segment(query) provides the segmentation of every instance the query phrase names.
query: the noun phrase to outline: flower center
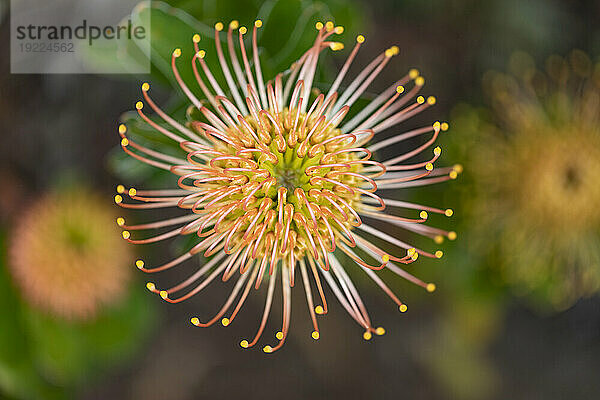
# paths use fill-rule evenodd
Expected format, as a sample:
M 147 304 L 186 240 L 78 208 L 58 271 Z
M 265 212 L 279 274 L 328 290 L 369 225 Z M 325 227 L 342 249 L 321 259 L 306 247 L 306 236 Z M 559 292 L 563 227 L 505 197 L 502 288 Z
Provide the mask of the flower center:
M 355 134 L 343 134 L 326 119 L 324 109 L 311 114 L 286 109 L 278 113 L 271 112 L 246 118 L 246 123 L 241 123 L 217 132 L 207 129 L 205 124 L 195 121 L 191 124 L 200 132 L 205 131 L 206 136 L 213 139 L 213 147 L 190 143 L 187 157 L 202 171 L 191 175 L 195 189 L 202 198 L 186 205 L 196 212 L 205 214 L 205 223 L 200 225 L 199 235 L 203 237 L 202 229 L 214 223 L 214 232 L 226 234 L 225 252 L 230 253 L 244 248 L 251 249 L 253 255 L 268 257 L 274 262 L 291 254 L 300 258 L 306 251 L 312 251 L 318 260 L 317 252 L 332 252 L 342 232 L 347 232 L 359 223 L 354 211 L 365 191 L 362 187 L 368 181 L 358 173 L 363 169 L 361 163 L 371 157 L 368 151 L 355 147 L 360 138 Z
M 277 182 L 278 187 L 284 187 L 289 193 L 293 193 L 295 190 L 301 186 L 301 182 L 302 172 L 295 169 L 290 166 L 283 166 L 276 170 Z
M 514 165 L 520 165 L 521 170 L 515 170 L 514 175 L 519 178 L 517 182 L 520 194 L 519 208 L 547 228 L 564 235 L 566 228 L 569 232 L 584 231 L 596 225 L 600 219 L 600 212 L 596 205 L 600 200 L 600 189 L 596 183 L 595 178 L 600 171 L 599 153 L 593 144 L 599 142 L 594 134 L 571 134 L 567 132 L 560 135 L 545 137 L 545 144 L 543 149 L 535 153 L 530 150 L 521 150 L 520 161 Z M 587 152 L 575 155 L 564 150 L 567 143 L 574 148 L 589 148 Z M 531 149 L 537 148 L 529 142 L 522 142 Z M 570 137 L 568 142 L 562 137 Z
M 581 183 L 581 175 L 577 168 L 573 165 L 569 165 L 565 168 L 564 177 L 564 188 L 567 190 L 572 190 L 577 191 Z

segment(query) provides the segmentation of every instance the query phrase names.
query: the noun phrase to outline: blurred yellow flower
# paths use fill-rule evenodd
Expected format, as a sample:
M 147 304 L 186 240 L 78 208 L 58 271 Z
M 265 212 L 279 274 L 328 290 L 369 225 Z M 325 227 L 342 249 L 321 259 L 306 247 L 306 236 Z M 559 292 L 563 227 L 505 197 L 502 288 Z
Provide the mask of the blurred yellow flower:
M 472 168 L 477 189 L 475 222 L 497 246 L 503 278 L 523 292 L 533 292 L 534 297 L 559 309 L 567 307 L 579 298 L 596 292 L 600 287 L 600 250 L 599 243 L 600 213 L 600 187 L 597 182 L 600 174 L 600 64 L 594 65 L 582 51 L 573 51 L 567 59 L 555 56 L 549 58 L 544 72 L 539 71 L 530 57 L 523 53 L 515 53 L 510 60 L 510 73 L 489 72 L 483 80 L 493 102 L 494 124 L 479 127 Z

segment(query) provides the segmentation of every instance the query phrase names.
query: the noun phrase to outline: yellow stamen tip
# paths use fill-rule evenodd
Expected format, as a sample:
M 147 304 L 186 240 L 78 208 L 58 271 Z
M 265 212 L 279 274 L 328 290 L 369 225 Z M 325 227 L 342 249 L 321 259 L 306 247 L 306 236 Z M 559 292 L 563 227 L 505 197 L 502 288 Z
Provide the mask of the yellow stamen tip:
M 323 27 L 324 26 L 322 22 L 321 23 L 320 21 L 316 23 L 315 26 L 315 27 L 317 30 L 321 30 Z
M 435 156 L 439 156 L 440 155 L 442 151 L 441 147 L 437 146 L 439 147 L 434 148 L 434 154 Z
M 225 327 L 229 325 L 230 324 L 230 320 L 227 318 L 222 318 L 221 322 L 224 327 L 225 325 Z
M 403 93 L 405 89 L 404 88 L 404 87 L 400 85 L 401 86 L 397 86 L 396 91 L 399 94 Z
M 456 179 L 458 175 L 458 173 L 457 172 L 453 170 L 453 172 L 452 170 L 449 174 L 449 177 L 452 179 Z
M 129 145 L 129 140 L 126 138 L 122 138 L 121 143 L 122 146 L 125 147 Z
M 378 327 L 377 329 L 376 327 L 375 334 L 379 336 L 384 335 L 386 331 L 385 330 L 383 327 Z
M 134 197 L 137 193 L 137 190 L 134 188 L 130 188 L 128 192 L 128 193 L 130 197 Z
M 192 324 L 197 326 L 200 322 L 198 318 L 197 317 L 193 317 L 192 316 L 191 321 Z
M 418 86 L 423 86 L 425 82 L 425 79 L 421 76 L 417 76 L 415 80 L 415 85 Z
M 327 31 L 329 32 L 333 30 L 334 28 L 334 23 L 331 21 L 327 21 L 325 25 Z
M 255 27 L 259 28 L 262 27 L 263 23 L 262 20 L 258 19 L 260 20 L 256 20 L 254 24 L 255 26 Z
M 460 164 L 456 164 L 453 166 L 453 170 L 457 172 L 459 174 L 463 172 L 463 166 Z
M 410 79 L 415 79 L 419 76 L 419 72 L 418 69 L 411 69 L 408 74 Z
M 331 50 L 336 51 L 342 50 L 344 48 L 344 44 L 340 42 L 331 42 L 329 46 Z
M 126 125 L 124 124 L 120 124 L 118 128 L 118 132 L 122 134 L 126 133 L 127 129 Z
M 428 283 L 426 287 L 426 290 L 431 293 L 432 291 L 433 293 L 436 289 L 436 285 L 433 283 Z
M 121 194 L 124 193 L 125 189 L 124 185 L 121 185 L 121 184 L 116 187 L 116 191 Z
M 457 237 L 457 233 L 453 231 L 449 231 L 451 232 L 448 232 L 448 239 L 451 240 L 455 240 Z
M 239 32 L 243 35 L 247 33 L 247 28 L 245 26 L 241 26 L 243 27 L 240 27 Z
M 449 124 L 446 122 L 445 122 L 441 124 L 441 130 L 443 131 L 447 131 L 449 128 Z
M 206 51 L 204 50 L 199 50 L 197 54 L 198 57 L 202 59 L 205 57 L 206 53 Z
M 392 51 L 393 55 L 395 55 L 399 54 L 399 47 L 394 45 L 390 48 Z
M 408 256 L 413 256 L 411 255 L 415 254 L 416 250 L 415 248 L 409 248 L 407 251 Z
M 239 22 L 236 20 L 232 20 L 229 25 L 230 28 L 233 29 L 237 29 L 239 25 Z
M 181 56 L 181 50 L 180 48 L 176 48 L 173 52 L 173 56 L 176 57 L 176 58 Z
M 436 130 L 442 129 L 441 128 L 440 129 L 441 125 L 439 121 L 437 121 L 433 124 L 433 128 Z
M 392 57 L 393 55 L 394 57 L 394 52 L 392 48 L 390 48 L 385 51 L 385 56 L 388 58 Z
M 320 335 L 318 331 L 313 331 L 311 335 L 314 340 L 318 340 L 320 337 Z
M 335 28 L 335 33 L 338 34 L 338 35 L 343 33 L 344 31 L 344 27 L 342 26 L 338 26 L 336 27 Z
M 122 217 L 118 217 L 116 220 L 117 225 L 119 226 L 123 226 L 125 223 L 125 219 Z
M 435 252 L 435 257 L 439 259 L 440 258 L 442 258 L 443 254 L 444 253 L 440 250 L 439 250 Z
M 425 102 L 425 98 L 422 96 L 418 96 L 416 100 L 418 104 L 423 104 Z
M 434 105 L 436 102 L 436 98 L 433 96 L 429 96 L 427 99 L 427 103 L 430 105 Z
M 217 22 L 214 27 L 215 27 L 215 30 L 220 32 L 221 31 L 222 31 L 224 26 L 222 22 Z
M 167 299 L 168 297 L 168 292 L 164 290 L 163 290 L 159 292 L 160 297 L 163 299 Z
M 129 239 L 130 237 L 130 232 L 126 230 L 122 232 L 122 237 L 125 239 Z
M 421 219 L 427 219 L 428 217 L 428 213 L 425 211 L 421 211 L 419 215 Z
M 451 209 L 446 209 L 444 213 L 447 217 L 451 217 L 453 214 L 453 210 Z
M 148 91 L 150 87 L 149 83 L 145 82 L 144 82 L 141 87 L 142 91 L 146 92 Z
M 434 168 L 432 163 L 428 163 L 425 165 L 425 169 L 428 171 L 432 171 L 433 169 Z
M 142 269 L 144 266 L 144 261 L 140 259 L 136 261 L 136 264 L 135 262 L 137 268 Z
M 390 256 L 388 254 L 384 254 L 383 256 L 382 254 L 382 262 L 384 263 L 388 263 L 390 259 Z
M 140 110 L 142 109 L 144 105 L 142 101 L 138 101 L 135 105 L 136 109 Z
M 194 43 L 199 43 L 201 39 L 201 36 L 198 34 L 194 34 L 192 39 Z
M 118 195 L 115 195 L 114 199 L 117 204 L 121 203 L 123 199 L 122 200 L 122 196 Z
M 243 340 L 240 342 L 240 346 L 243 348 L 248 348 L 248 346 L 249 344 L 247 340 Z
M 319 305 L 315 307 L 315 312 L 318 314 L 323 314 L 324 312 L 323 306 Z
M 444 241 L 444 237 L 442 235 L 438 235 L 434 237 L 434 242 L 437 244 L 442 244 Z
M 282 340 L 283 338 L 283 332 L 279 331 L 278 331 L 275 336 L 278 340 Z
M 156 289 L 156 287 L 154 283 L 153 282 L 149 282 L 146 284 L 146 288 L 150 291 L 155 291 Z
M 271 353 L 273 350 L 271 346 L 268 345 L 264 347 L 263 350 L 266 353 Z
M 369 340 L 373 337 L 372 336 L 371 332 L 367 331 L 363 333 L 363 339 L 368 341 Z
M 419 255 L 418 251 L 417 253 L 416 251 L 411 257 L 413 261 L 416 261 L 418 259 Z
M 399 307 L 399 311 L 404 313 L 405 312 L 407 311 L 407 306 L 405 304 L 401 304 Z
M 361 44 L 365 41 L 365 37 L 362 35 L 358 35 L 356 39 L 357 43 L 361 43 Z

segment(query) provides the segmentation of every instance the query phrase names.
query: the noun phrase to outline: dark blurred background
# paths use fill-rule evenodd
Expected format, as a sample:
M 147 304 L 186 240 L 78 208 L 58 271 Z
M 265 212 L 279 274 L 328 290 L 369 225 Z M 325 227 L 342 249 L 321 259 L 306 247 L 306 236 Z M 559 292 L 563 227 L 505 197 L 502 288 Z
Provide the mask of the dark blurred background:
M 150 76 L 100 75 L 15 75 L 10 73 L 8 4 L 3 2 L 0 10 L 0 249 L 2 272 L 0 283 L 0 398 L 160 399 L 249 398 L 327 399 L 382 398 L 431 399 L 592 399 L 600 397 L 600 297 L 591 295 L 562 310 L 540 309 L 499 279 L 492 262 L 471 252 L 468 231 L 473 224 L 462 200 L 469 194 L 460 178 L 442 187 L 424 190 L 419 196 L 429 205 L 441 200 L 455 209 L 456 217 L 446 225 L 458 232 L 458 240 L 441 245 L 446 255 L 441 261 L 418 260 L 414 272 L 424 280 L 436 282 L 438 290 L 430 295 L 398 279 L 390 284 L 411 306 L 402 316 L 383 294 L 363 282 L 358 282 L 373 318 L 387 329 L 386 335 L 365 343 L 358 328 L 335 301 L 328 316 L 320 320 L 321 340 L 310 339 L 310 326 L 301 291 L 295 290 L 291 337 L 283 349 L 271 355 L 239 348 L 239 340 L 254 331 L 262 306 L 261 295 L 248 302 L 234 327 L 192 328 L 188 317 L 213 312 L 227 291 L 215 284 L 203 297 L 171 306 L 144 290 L 145 276 L 136 270 L 123 300 L 83 321 L 57 317 L 28 303 L 12 277 L 10 247 L 20 240 L 15 228 L 35 203 L 50 193 L 69 191 L 81 185 L 103 197 L 107 212 L 120 215 L 112 200 L 117 183 L 147 183 L 147 175 L 128 173 L 115 149 L 120 141 L 115 129 L 124 112 L 133 108 L 142 81 L 158 82 L 159 99 L 173 99 L 167 79 L 157 70 Z M 442 139 L 444 164 L 463 163 L 468 186 L 469 163 L 461 159 L 472 143 L 452 122 L 461 105 L 488 107 L 481 80 L 487 70 L 506 70 L 510 56 L 517 50 L 526 52 L 541 65 L 548 56 L 581 49 L 595 61 L 600 53 L 600 5 L 599 1 L 517 0 L 374 0 L 367 2 L 337 1 L 316 3 L 314 15 L 331 16 L 347 29 L 342 39 L 349 44 L 359 32 L 367 36 L 362 62 L 391 44 L 400 46 L 400 54 L 378 80 L 378 89 L 416 66 L 427 79 L 426 92 L 437 95 L 438 103 L 428 119 L 449 120 L 452 129 Z M 209 26 L 235 18 L 248 25 L 266 9 L 260 1 L 223 0 L 218 2 L 177 0 L 169 3 Z M 167 245 L 133 250 L 164 260 L 174 247 Z M 109 350 L 113 339 L 121 346 L 117 356 L 101 357 L 94 348 L 100 342 Z M 287 17 L 291 19 L 310 2 L 293 1 Z M 277 44 L 265 37 L 267 50 L 275 53 Z M 123 268 L 132 268 L 135 255 L 130 253 Z M 325 55 L 336 66 L 342 57 Z M 95 202 L 88 210 L 91 220 L 96 213 Z M 169 24 L 155 29 L 170 30 Z

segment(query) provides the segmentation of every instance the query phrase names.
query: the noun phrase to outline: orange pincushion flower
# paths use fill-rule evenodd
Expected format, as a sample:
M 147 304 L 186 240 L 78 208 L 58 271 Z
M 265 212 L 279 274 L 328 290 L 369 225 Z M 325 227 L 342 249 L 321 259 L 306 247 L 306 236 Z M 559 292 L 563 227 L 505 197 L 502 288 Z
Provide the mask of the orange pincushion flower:
M 131 253 L 125 244 L 115 236 L 116 229 L 112 223 L 112 212 L 100 196 L 85 191 L 72 189 L 63 192 L 48 194 L 40 199 L 18 220 L 10 246 L 10 270 L 25 300 L 43 311 L 69 319 L 86 320 L 95 316 L 102 307 L 119 300 L 124 294 L 132 273 L 124 264 Z
M 326 314 L 328 309 L 321 278 L 326 281 L 342 305 L 364 330 L 365 340 L 385 331 L 374 327 L 346 269 L 362 269 L 384 290 L 403 312 L 407 308 L 374 272 L 386 268 L 432 292 L 436 287 L 411 276 L 397 265 L 413 263 L 419 255 L 440 259 L 442 251 L 430 253 L 403 242 L 375 227 L 375 223 L 385 222 L 440 241 L 445 236 L 453 240 L 457 234 L 423 225 L 430 212 L 452 216 L 451 211 L 381 197 L 374 192 L 441 182 L 457 177 L 457 168 L 434 168 L 433 164 L 442 152 L 438 146 L 427 159 L 401 164 L 415 158 L 434 143 L 439 133 L 448 129 L 448 124 L 438 122 L 370 144 L 373 137 L 435 104 L 435 98 L 417 95 L 425 83 L 417 70 L 411 70 L 364 107 L 347 118 L 353 105 L 398 51 L 395 46 L 383 51 L 337 94 L 347 72 L 364 40 L 361 35 L 328 92 L 314 94 L 313 82 L 319 56 L 324 49 L 341 50 L 343 45 L 330 39 L 344 30 L 330 22 L 317 24 L 318 35 L 314 43 L 289 70 L 264 84 L 257 44 L 257 30 L 263 23 L 257 19 L 252 30 L 252 62 L 248 57 L 245 45 L 246 28 L 233 21 L 227 32 L 228 64 L 219 37 L 224 24 L 215 24 L 216 52 L 229 92 L 227 96 L 203 59 L 208 55 L 199 47 L 200 35 L 193 36 L 194 54 L 192 65 L 196 82 L 204 97 L 200 100 L 181 78 L 177 66 L 182 49 L 173 50 L 171 64 L 175 78 L 193 106 L 188 109 L 188 120 L 181 123 L 162 111 L 149 96 L 149 83 L 142 84 L 144 100 L 135 104 L 140 117 L 158 132 L 179 143 L 183 156 L 178 158 L 144 146 L 128 137 L 126 125 L 119 126 L 122 149 L 136 159 L 179 176 L 178 189 L 144 190 L 117 188 L 116 203 L 125 208 L 146 209 L 177 207 L 187 211 L 183 216 L 141 225 L 126 225 L 124 220 L 119 221 L 125 239 L 132 243 L 150 243 L 182 235 L 195 234 L 198 243 L 182 255 L 163 265 L 150 268 L 141 260 L 136 261 L 137 268 L 149 273 L 169 269 L 200 253 L 211 259 L 188 279 L 170 288 L 158 289 L 153 282 L 146 286 L 169 303 L 177 303 L 197 294 L 219 275 L 226 281 L 235 276 L 237 281 L 224 306 L 210 319 L 191 318 L 195 326 L 209 326 L 220 320 L 225 327 L 232 323 L 253 287 L 258 289 L 263 281 L 268 285 L 265 308 L 258 331 L 252 340 L 241 340 L 241 347 L 251 347 L 259 341 L 267 321 L 279 275 L 283 294 L 283 321 L 277 345 L 262 348 L 267 354 L 281 347 L 288 333 L 291 309 L 291 292 L 299 270 L 314 328 L 312 338 L 319 339 L 319 332 L 316 314 Z M 372 161 L 372 153 L 380 149 L 422 135 L 432 136 L 424 144 L 384 162 Z M 146 239 L 131 238 L 133 231 L 171 227 L 175 228 Z M 396 209 L 420 210 L 413 218 L 382 212 L 386 206 Z M 146 104 L 164 121 L 158 123 L 144 113 Z M 389 243 L 393 248 L 384 250 L 374 243 L 373 238 Z M 235 48 L 234 30 L 238 30 L 241 63 Z M 315 308 L 312 285 L 316 286 L 320 300 Z M 238 296 L 239 300 L 229 316 L 224 317 Z M 133 202 L 123 202 L 126 191 Z

